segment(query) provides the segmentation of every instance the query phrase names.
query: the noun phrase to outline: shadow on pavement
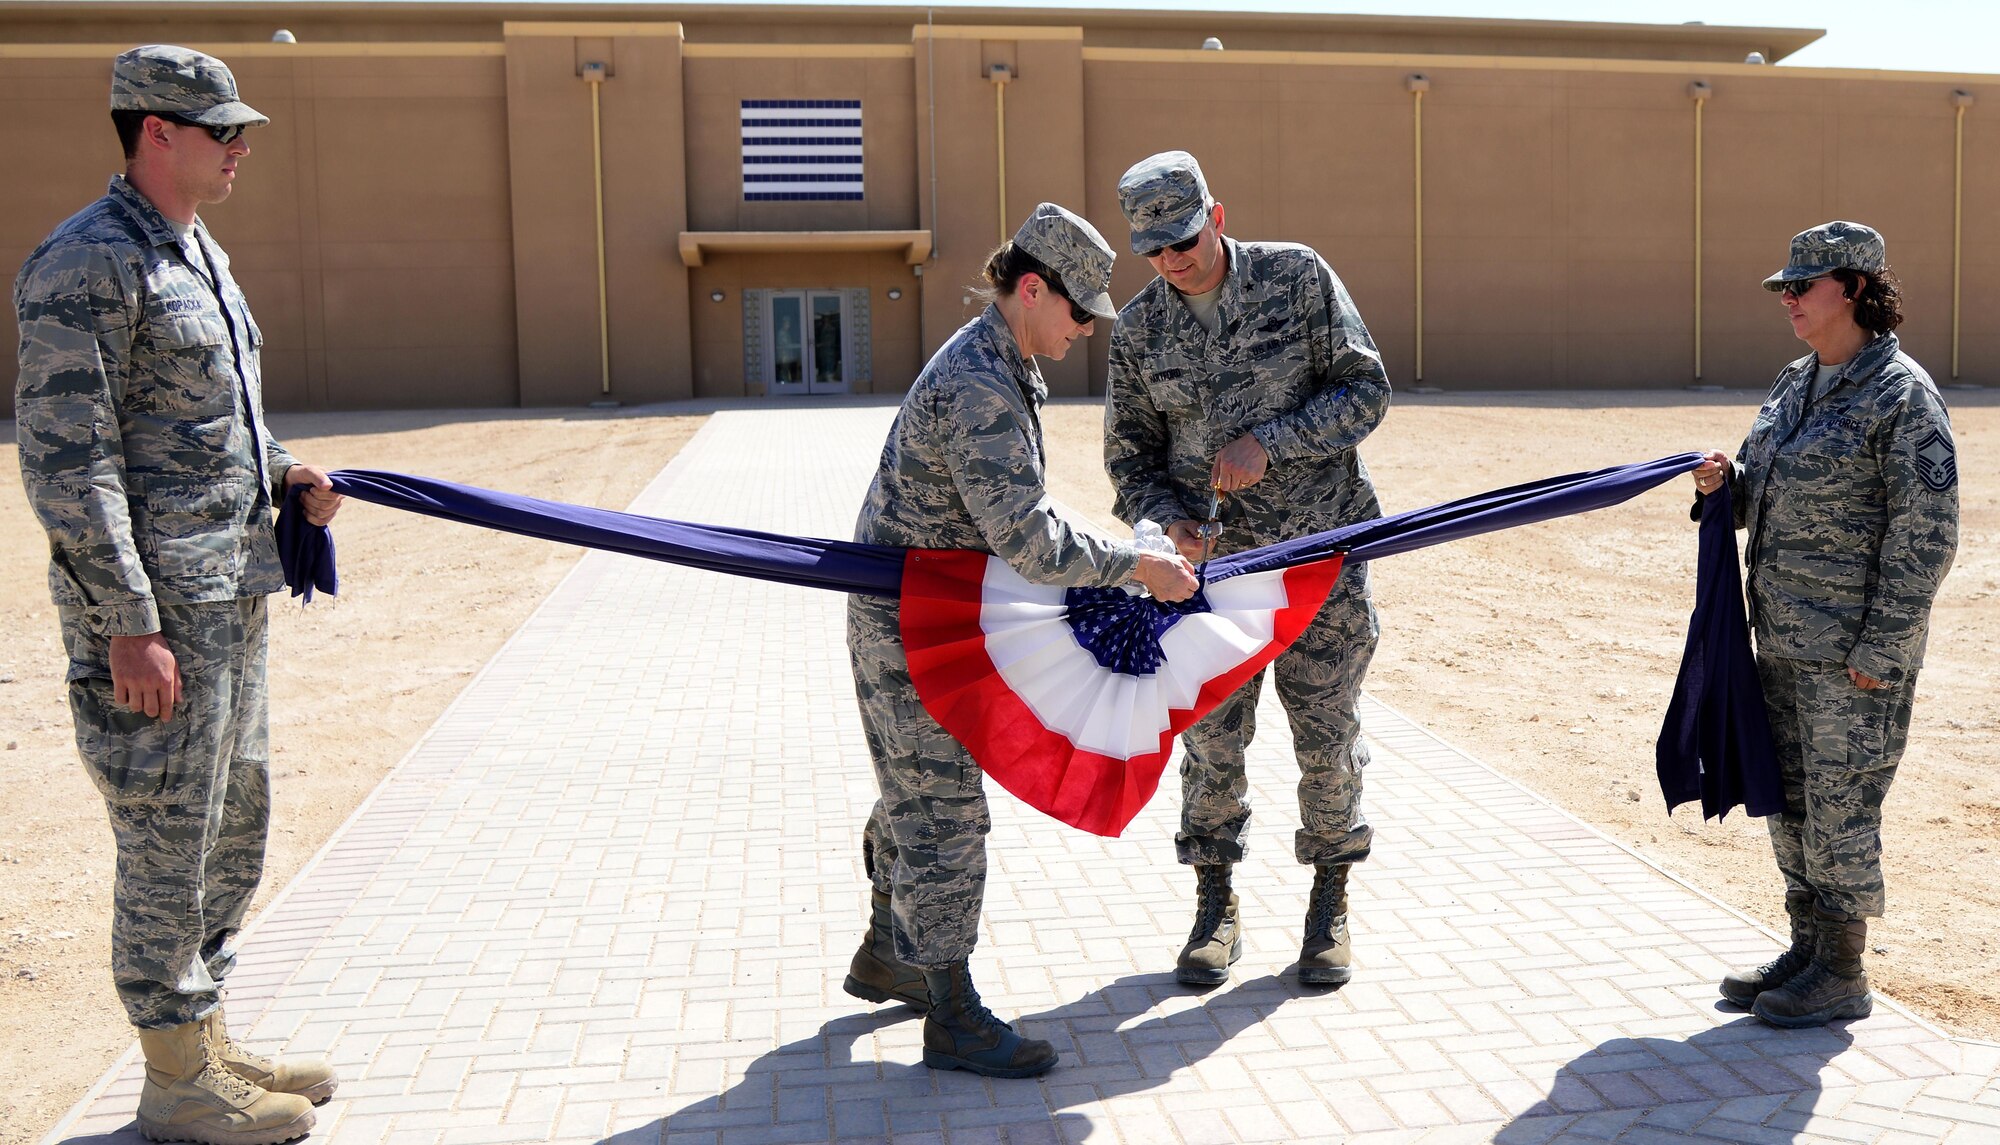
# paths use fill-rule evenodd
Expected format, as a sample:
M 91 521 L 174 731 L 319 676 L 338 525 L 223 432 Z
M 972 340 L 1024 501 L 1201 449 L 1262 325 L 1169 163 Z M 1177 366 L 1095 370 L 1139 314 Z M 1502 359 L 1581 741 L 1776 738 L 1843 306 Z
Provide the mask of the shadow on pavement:
M 1268 975 L 1197 997 L 1166 973 L 1127 976 L 1053 1009 L 1020 1017 L 1017 1028 L 1055 1043 L 1063 1063 L 1040 1079 L 993 1081 L 959 1071 L 933 1071 L 919 1064 L 876 1062 L 872 1051 L 856 1047 L 884 1028 L 921 1019 L 908 1007 L 891 1007 L 828 1021 L 813 1035 L 779 1047 L 752 1063 L 740 1081 L 716 1097 L 699 1100 L 655 1123 L 607 1138 L 599 1145 L 640 1145 L 717 1140 L 732 1130 L 774 1140 L 805 1142 L 896 1134 L 941 1134 L 949 1114 L 954 1128 L 989 1127 L 1030 1128 L 1033 1140 L 1076 1141 L 1089 1139 L 1095 1126 L 1088 1116 L 1066 1109 L 1165 1085 L 1173 1072 L 1203 1060 L 1245 1031 L 1268 1019 L 1287 1001 L 1311 992 L 1291 980 Z M 1131 1023 L 1171 997 L 1193 1003 Z M 921 1039 L 914 1029 L 900 1038 Z
M 1706 1135 L 1700 1139 L 1753 1140 L 1768 1145 L 1795 1140 L 1806 1114 L 1797 1110 L 1779 1113 L 1800 1096 L 1820 1092 L 1819 1072 L 1853 1043 L 1844 1025 L 1804 1030 L 1777 1030 L 1745 1015 L 1738 1020 L 1685 1038 L 1621 1038 L 1608 1041 L 1565 1064 L 1556 1076 L 1548 1096 L 1499 1131 L 1493 1139 L 1496 1145 L 1537 1145 L 1568 1129 L 1616 1136 L 1626 1125 L 1641 1124 L 1666 1136 L 1694 1130 Z M 1729 1100 L 1730 1116 L 1717 1122 L 1716 1105 Z

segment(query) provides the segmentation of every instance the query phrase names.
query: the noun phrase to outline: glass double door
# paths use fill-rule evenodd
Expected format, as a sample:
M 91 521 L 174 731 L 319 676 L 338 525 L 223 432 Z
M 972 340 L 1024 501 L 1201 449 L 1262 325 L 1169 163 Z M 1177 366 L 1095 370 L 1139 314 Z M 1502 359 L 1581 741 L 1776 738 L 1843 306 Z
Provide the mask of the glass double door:
M 772 291 L 767 295 L 771 377 L 767 380 L 772 394 L 819 394 L 848 392 L 850 371 L 847 356 L 848 343 L 842 295 L 839 291 Z

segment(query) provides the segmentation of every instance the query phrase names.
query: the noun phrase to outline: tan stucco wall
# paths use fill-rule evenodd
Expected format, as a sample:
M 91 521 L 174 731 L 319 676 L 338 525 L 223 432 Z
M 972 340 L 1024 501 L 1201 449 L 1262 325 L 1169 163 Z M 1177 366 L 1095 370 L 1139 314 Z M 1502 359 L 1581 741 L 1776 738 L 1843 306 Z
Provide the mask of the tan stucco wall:
M 1834 78 L 1737 67 L 1735 73 L 1458 67 L 1388 68 L 1318 63 L 1251 65 L 1220 60 L 1170 68 L 1151 62 L 1087 61 L 1090 218 L 1108 233 L 1119 224 L 1114 183 L 1130 161 L 1171 146 L 1197 154 L 1237 238 L 1305 242 L 1325 255 L 1350 288 L 1398 383 L 1415 381 L 1414 106 L 1403 77 L 1419 69 L 1432 80 L 1424 104 L 1424 384 L 1452 388 L 1675 386 L 1694 383 L 1694 107 L 1686 86 L 1698 74 L 1712 83 L 1704 115 L 1703 382 L 1756 387 L 1801 351 L 1759 280 L 1783 262 L 1789 235 L 1832 217 L 1856 218 L 1882 229 L 1907 294 L 1905 344 L 1943 381 L 1949 375 L 1953 82 Z M 2000 374 L 2000 333 L 1991 321 L 2000 275 L 1994 266 L 2000 132 L 1968 119 L 1962 374 L 1991 380 Z M 1151 278 L 1142 260 L 1122 258 L 1113 281 L 1121 300 Z M 1984 111 L 2000 84 L 1975 85 Z
M 1349 286 L 1399 386 L 1417 381 L 1413 102 L 1404 77 L 1429 76 L 1423 111 L 1423 384 L 1451 389 L 1762 384 L 1799 349 L 1758 280 L 1781 261 L 1789 234 L 1834 216 L 1880 226 L 1907 289 L 1906 345 L 1942 381 L 1950 380 L 1953 89 L 1977 96 L 1965 120 L 1962 379 L 2000 381 L 2000 78 L 1779 69 L 1669 58 L 1738 44 L 1719 34 L 1491 27 L 1492 57 L 1380 53 L 1404 42 L 1471 50 L 1484 33 L 1464 23 L 1340 24 L 1342 54 L 1287 24 L 1214 16 L 1226 53 L 1133 47 L 1196 25 L 1145 27 L 1109 13 L 1097 24 L 910 25 L 873 10 L 784 23 L 704 9 L 685 26 L 660 18 L 529 23 L 494 5 L 408 12 L 405 20 L 315 13 L 317 40 L 296 45 L 208 42 L 127 12 L 37 22 L 0 4 L 0 90 L 24 110 L 0 123 L 0 142 L 38 162 L 0 172 L 0 263 L 11 271 L 50 228 L 94 197 L 120 162 L 103 107 L 108 58 L 125 42 L 174 35 L 220 52 L 236 69 L 246 99 L 268 112 L 233 199 L 203 213 L 231 253 L 267 337 L 266 382 L 274 408 L 583 404 L 600 396 L 600 348 L 590 89 L 577 72 L 591 58 L 611 64 L 601 103 L 611 397 L 624 402 L 743 394 L 741 293 L 745 288 L 867 287 L 871 298 L 871 390 L 895 391 L 978 305 L 969 292 L 987 252 L 1042 198 L 1082 210 L 1121 252 L 1112 292 L 1122 302 L 1151 275 L 1127 250 L 1114 184 L 1129 163 L 1158 149 L 1184 147 L 1201 157 L 1236 237 L 1304 242 L 1322 251 Z M 738 108 L 744 98 L 862 98 L 867 199 L 859 203 L 743 203 Z M 683 231 L 855 231 L 934 232 L 937 247 L 919 277 L 899 254 L 829 255 L 804 238 L 792 254 L 720 254 L 689 270 L 677 248 Z M 1701 378 L 1695 378 L 1694 109 L 1686 85 L 1705 79 Z M 1084 352 L 1045 370 L 1055 394 L 1103 391 L 1104 330 Z M 1006 226 L 1002 226 L 993 64 L 1006 63 Z M 201 17 L 237 37 L 281 12 Z M 1636 60 L 1535 56 L 1587 46 Z M 1242 50 L 1282 32 L 1287 51 Z
M 686 230 L 682 45 L 677 24 L 644 29 L 605 27 L 605 35 L 577 35 L 562 27 L 513 28 L 506 45 L 513 231 L 517 252 L 514 292 L 519 334 L 521 400 L 524 405 L 559 405 L 591 400 L 643 402 L 693 396 L 686 274 L 675 254 L 679 232 Z M 604 305 L 609 347 L 609 394 L 604 394 L 604 332 L 600 330 L 596 172 L 591 85 L 579 77 L 583 64 L 607 63 L 597 114 L 601 135 L 604 223 Z
M 991 252 L 1040 201 L 1053 201 L 1086 212 L 1085 126 L 1081 29 L 941 30 L 934 38 L 919 28 L 915 54 L 920 166 L 927 184 L 932 162 L 927 105 L 932 98 L 931 69 L 935 69 L 937 211 L 933 220 L 929 194 L 922 201 L 924 226 L 934 226 L 939 236 L 936 262 L 925 271 L 931 285 L 925 296 L 924 333 L 927 346 L 941 344 L 977 307 L 965 301 Z M 1080 395 L 1090 392 L 1087 356 L 1073 352 L 1065 362 L 1044 362 L 1043 375 L 1053 395 Z M 994 64 L 1006 64 L 1013 77 L 1005 86 L 1007 223 L 1004 234 L 1000 215 L 999 130 L 995 86 L 989 78 Z
M 268 400 L 275 408 L 376 408 L 397 406 L 508 405 L 516 401 L 509 195 L 506 180 L 506 108 L 498 56 L 352 57 L 287 58 L 239 53 L 233 64 L 243 98 L 273 119 L 254 133 L 232 198 L 202 213 L 227 252 L 266 338 L 265 371 Z M 45 233 L 100 194 L 122 160 L 105 108 L 109 56 L 98 58 L 0 59 L 0 85 L 24 110 L 0 130 L 13 155 L 36 158 L 0 174 L 0 261 L 11 274 Z M 0 336 L 16 341 L 12 306 L 0 318 Z

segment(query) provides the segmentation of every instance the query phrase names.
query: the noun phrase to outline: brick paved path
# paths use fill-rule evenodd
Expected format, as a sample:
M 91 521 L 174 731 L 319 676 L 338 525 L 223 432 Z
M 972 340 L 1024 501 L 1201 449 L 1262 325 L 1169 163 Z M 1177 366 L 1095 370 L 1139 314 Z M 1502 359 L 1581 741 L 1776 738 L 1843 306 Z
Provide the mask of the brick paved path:
M 1189 920 L 1191 879 L 1171 858 L 1178 799 L 1166 790 L 1119 841 L 1055 826 L 996 789 L 988 926 L 974 967 L 990 1004 L 1060 1045 L 1064 1064 L 1040 1081 L 998 1082 L 922 1068 L 919 1020 L 849 999 L 838 986 L 865 915 L 856 833 L 874 795 L 845 666 L 840 596 L 590 554 L 315 861 L 252 927 L 231 1008 L 256 1040 L 331 1053 L 346 1080 L 312 1140 L 337 1143 L 670 1142 L 1442 1141 L 2000 1141 L 2000 1048 L 1953 1042 L 1888 1004 L 1867 1021 L 1786 1034 L 1717 1007 L 1712 983 L 1727 966 L 1768 958 L 1777 941 L 1377 703 L 1364 713 L 1374 751 L 1367 802 L 1379 839 L 1354 888 L 1359 975 L 1338 993 L 1304 990 L 1289 976 L 1309 875 L 1290 860 L 1293 770 L 1276 708 L 1251 759 L 1259 811 L 1252 858 L 1240 871 L 1249 946 L 1232 985 L 1202 995 L 1175 987 L 1168 972 Z M 892 411 L 840 404 L 718 413 L 638 501 L 643 513 L 845 537 Z M 128 1057 L 50 1138 L 132 1140 L 138 1069 Z

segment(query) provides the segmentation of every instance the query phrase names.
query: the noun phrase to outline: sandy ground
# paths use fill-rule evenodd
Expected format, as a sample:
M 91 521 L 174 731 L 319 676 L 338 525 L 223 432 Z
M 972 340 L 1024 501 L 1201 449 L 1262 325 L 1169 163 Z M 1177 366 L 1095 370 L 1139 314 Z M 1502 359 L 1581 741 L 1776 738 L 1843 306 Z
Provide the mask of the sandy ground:
M 1381 698 L 1700 887 L 1777 928 L 1779 890 L 1761 823 L 1735 815 L 1717 825 L 1689 808 L 1667 817 L 1653 776 L 1652 748 L 1683 642 L 1696 546 L 1682 482 L 1615 509 L 1383 560 L 1372 574 L 1385 632 L 1369 686 Z M 276 817 L 266 894 L 281 886 L 412 744 L 575 560 L 574 550 L 441 524 L 356 503 L 347 507 L 338 537 L 346 595 L 331 608 L 275 610 L 273 666 Z M 0 828 L 0 1079 L 0 1145 L 36 1139 L 129 1042 L 105 968 L 110 843 L 98 798 L 75 762 L 38 533 L 22 499 L 11 445 L 0 463 L 0 785 L 18 794 Z M 2000 398 L 1953 393 L 1963 475 L 1964 541 L 1938 612 L 1911 745 L 1888 809 L 1891 916 L 1871 937 L 1877 983 L 1954 1032 L 1990 1038 L 2000 1035 L 2000 717 L 1977 688 L 2000 654 L 2000 465 Z M 1707 447 L 1733 449 L 1756 407 L 1752 394 L 1403 396 L 1363 453 L 1392 512 L 1540 476 Z M 698 425 L 697 417 L 482 412 L 457 415 L 332 415 L 275 419 L 291 448 L 310 461 L 422 472 L 574 501 L 624 506 Z M 1056 495 L 1108 526 L 1110 495 L 1099 464 L 1100 407 L 1076 402 L 1051 406 L 1046 418 Z M 1362 943 L 1369 905 L 1356 904 Z
M 342 597 L 305 608 L 273 597 L 271 665 L 274 817 L 267 871 L 257 906 L 284 885 L 426 730 L 571 567 L 581 551 L 349 502 L 336 527 Z M 46 588 L 46 545 L 22 495 L 12 422 L 0 422 L 0 664 L 0 788 L 12 793 L 0 832 L 0 1144 L 34 1141 L 80 1097 L 132 1040 L 108 973 L 108 919 L 113 850 L 100 799 L 76 760 L 62 679 L 65 662 Z M 297 457 L 320 465 L 380 468 L 432 475 L 568 501 L 623 509 L 656 474 L 703 419 L 638 412 L 491 412 L 274 416 L 273 427 Z

